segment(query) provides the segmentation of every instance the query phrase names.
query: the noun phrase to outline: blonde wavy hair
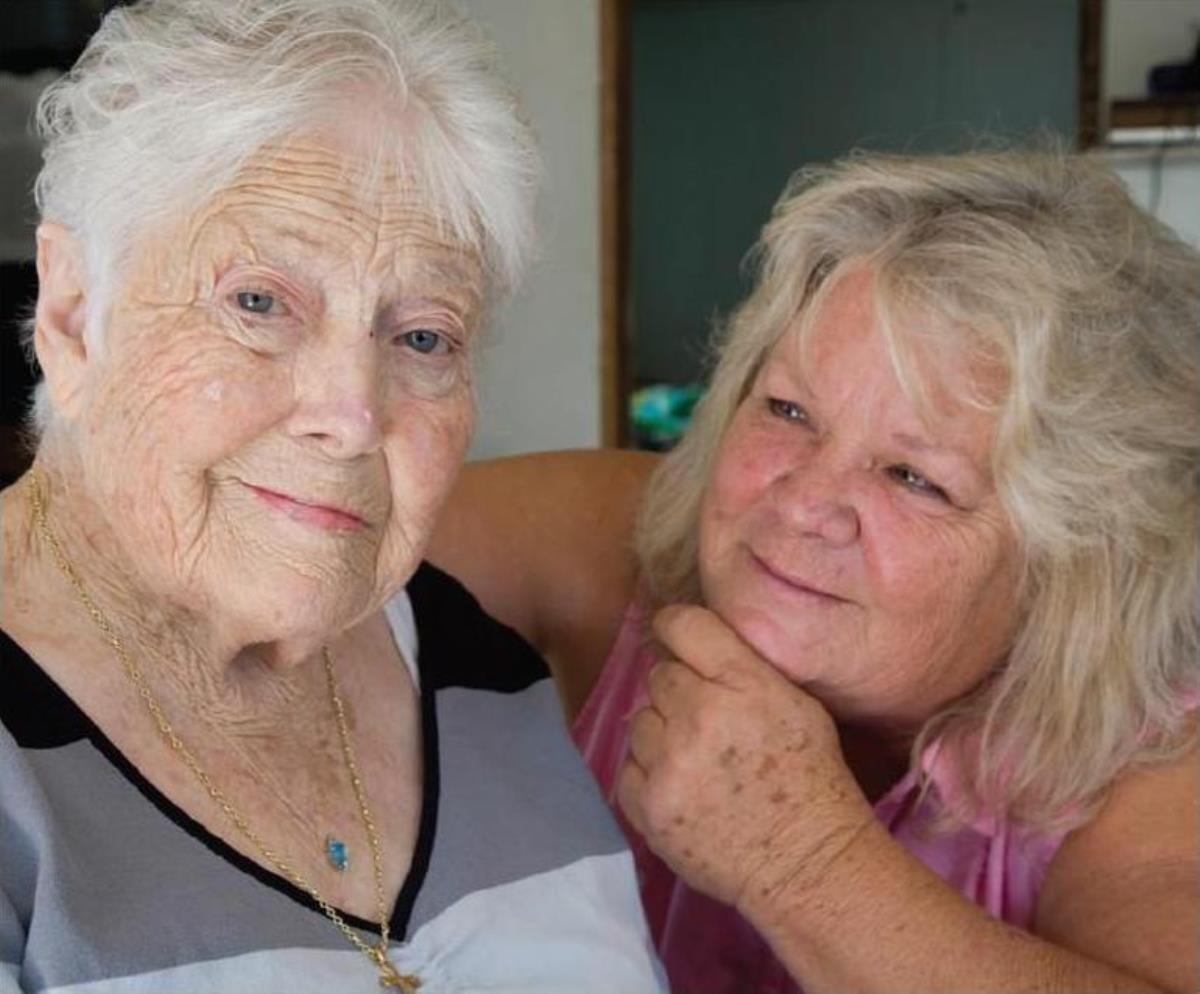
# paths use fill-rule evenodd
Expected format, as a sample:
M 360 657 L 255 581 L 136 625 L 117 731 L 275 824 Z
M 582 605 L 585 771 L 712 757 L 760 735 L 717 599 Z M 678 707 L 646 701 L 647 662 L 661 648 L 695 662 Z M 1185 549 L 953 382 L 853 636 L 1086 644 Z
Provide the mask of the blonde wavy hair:
M 1022 544 L 1021 623 L 1004 665 L 989 680 L 930 719 L 914 743 L 913 760 L 933 741 L 958 764 L 973 809 L 1031 825 L 1067 827 L 1088 817 L 1121 770 L 1174 754 L 1194 738 L 1186 715 L 1200 697 L 1200 535 L 1198 531 L 1200 424 L 1200 256 L 1135 205 L 1112 170 L 1089 158 L 1053 150 L 936 157 L 857 156 L 797 174 L 783 193 L 755 251 L 757 286 L 720 335 L 711 385 L 684 440 L 659 466 L 638 522 L 637 545 L 650 598 L 655 603 L 702 600 L 697 567 L 698 514 L 722 436 L 769 350 L 792 319 L 812 315 L 842 270 L 865 262 L 875 271 L 880 321 L 897 374 L 920 408 L 931 372 L 918 362 L 929 346 L 1000 366 L 1008 386 L 1001 399 L 965 398 L 994 409 L 998 423 L 992 465 L 999 496 Z

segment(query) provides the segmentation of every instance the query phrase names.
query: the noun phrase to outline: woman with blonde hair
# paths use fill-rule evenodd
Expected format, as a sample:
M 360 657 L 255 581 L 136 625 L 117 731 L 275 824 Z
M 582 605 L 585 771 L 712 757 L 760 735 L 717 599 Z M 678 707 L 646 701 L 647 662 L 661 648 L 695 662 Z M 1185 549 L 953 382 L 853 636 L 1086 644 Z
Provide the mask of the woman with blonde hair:
M 858 157 L 800 174 L 782 196 L 760 242 L 758 285 L 728 326 L 708 393 L 681 445 L 662 461 L 621 453 L 555 454 L 476 465 L 459 482 L 433 556 L 465 580 L 492 612 L 527 635 L 550 659 L 577 741 L 610 799 L 625 815 L 653 933 L 676 992 L 1125 990 L 1193 991 L 1200 980 L 1195 943 L 1200 872 L 1195 706 L 1200 699 L 1197 500 L 1200 475 L 1200 257 L 1138 208 L 1106 166 L 1060 152 L 1003 152 L 939 158 Z

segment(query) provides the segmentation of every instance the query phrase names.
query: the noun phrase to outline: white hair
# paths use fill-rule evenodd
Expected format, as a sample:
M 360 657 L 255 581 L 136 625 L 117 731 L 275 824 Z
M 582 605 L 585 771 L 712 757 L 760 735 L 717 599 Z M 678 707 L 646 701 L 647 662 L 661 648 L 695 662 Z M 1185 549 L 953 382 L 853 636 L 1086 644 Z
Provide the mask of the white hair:
M 493 49 L 474 25 L 437 0 L 143 0 L 109 13 L 72 70 L 46 90 L 38 104 L 37 125 L 46 147 L 34 193 L 43 219 L 63 223 L 80 240 L 89 284 L 88 335 L 97 339 L 116 274 L 138 232 L 159 219 L 202 206 L 261 148 L 314 125 L 321 114 L 361 89 L 399 111 L 375 141 L 375 158 L 395 161 L 420 186 L 455 237 L 480 255 L 493 297 L 517 284 L 533 243 L 532 203 L 540 166 L 530 130 L 518 114 L 515 99 L 497 73 Z M 43 424 L 48 413 L 43 395 L 33 420 Z

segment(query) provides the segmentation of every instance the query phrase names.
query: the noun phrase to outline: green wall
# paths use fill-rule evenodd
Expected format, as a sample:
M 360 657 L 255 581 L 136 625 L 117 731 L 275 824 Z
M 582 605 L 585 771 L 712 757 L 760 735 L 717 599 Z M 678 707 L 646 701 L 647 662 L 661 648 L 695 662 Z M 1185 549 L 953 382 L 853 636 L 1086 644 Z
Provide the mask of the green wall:
M 1077 112 L 1078 0 L 634 0 L 632 16 L 632 113 L 631 266 L 633 369 L 636 383 L 697 379 L 715 316 L 726 314 L 747 290 L 741 263 L 789 175 L 803 164 L 833 159 L 856 147 L 913 152 L 961 149 L 976 135 L 1020 136 L 1045 127 L 1073 137 Z

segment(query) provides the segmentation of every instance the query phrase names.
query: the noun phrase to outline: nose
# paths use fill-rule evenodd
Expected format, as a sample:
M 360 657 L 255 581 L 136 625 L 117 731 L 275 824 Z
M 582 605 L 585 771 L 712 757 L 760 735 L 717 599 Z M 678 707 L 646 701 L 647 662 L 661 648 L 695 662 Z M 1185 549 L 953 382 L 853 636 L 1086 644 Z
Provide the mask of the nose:
M 838 465 L 831 454 L 810 452 L 802 464 L 788 467 L 777 479 L 774 486 L 774 499 L 777 510 L 791 528 L 804 537 L 816 539 L 836 548 L 848 547 L 858 540 L 860 533 L 860 517 L 854 501 L 853 468 Z
M 294 377 L 296 402 L 288 427 L 293 436 L 307 441 L 332 458 L 349 459 L 376 451 L 382 443 L 377 357 L 372 341 L 361 343 L 332 345 L 322 349 L 313 349 L 297 359 Z

